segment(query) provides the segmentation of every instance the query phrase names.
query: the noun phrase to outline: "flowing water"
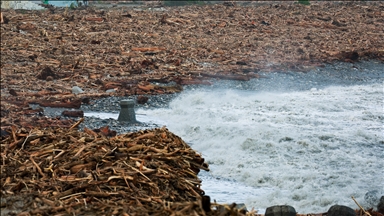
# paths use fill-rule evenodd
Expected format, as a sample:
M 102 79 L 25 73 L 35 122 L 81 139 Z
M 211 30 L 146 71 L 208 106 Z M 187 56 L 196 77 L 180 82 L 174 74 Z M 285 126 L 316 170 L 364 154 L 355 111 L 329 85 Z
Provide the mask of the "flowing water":
M 350 197 L 354 196 L 360 203 L 366 204 L 363 196 L 369 191 L 375 190 L 384 191 L 384 138 L 383 131 L 384 119 L 383 84 L 384 78 L 382 66 L 371 69 L 365 69 L 361 66 L 340 70 L 336 67 L 323 68 L 306 73 L 267 73 L 265 78 L 258 79 L 247 82 L 220 81 L 208 88 L 188 88 L 170 103 L 169 108 L 157 109 L 138 109 L 138 120 L 161 124 L 190 144 L 192 148 L 201 153 L 209 164 L 211 172 L 201 172 L 202 186 L 206 193 L 219 203 L 244 202 L 249 210 L 253 207 L 262 211 L 269 206 L 286 204 L 291 205 L 300 213 L 326 212 L 330 206 L 337 204 L 358 208 Z

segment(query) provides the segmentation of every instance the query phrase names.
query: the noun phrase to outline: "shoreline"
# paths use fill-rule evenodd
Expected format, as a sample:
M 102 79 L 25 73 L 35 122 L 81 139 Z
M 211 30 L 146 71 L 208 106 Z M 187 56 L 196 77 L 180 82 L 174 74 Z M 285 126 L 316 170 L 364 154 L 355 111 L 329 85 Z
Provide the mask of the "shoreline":
M 375 31 L 384 25 L 380 21 L 383 15 L 378 4 L 357 3 L 353 8 L 345 4 L 335 5 L 314 3 L 311 7 L 276 3 L 276 4 L 247 8 L 218 5 L 201 7 L 189 6 L 156 11 L 144 10 L 139 11 L 117 8 L 108 10 L 92 7 L 85 10 L 73 10 L 49 9 L 45 11 L 2 10 L 8 23 L 1 24 L 2 57 L 1 68 L 1 111 L 2 133 L 5 129 L 9 135 L 2 137 L 2 157 L 13 157 L 13 153 L 7 146 L 16 142 L 19 152 L 26 143 L 29 148 L 44 143 L 44 139 L 28 140 L 29 133 L 34 128 L 45 133 L 51 133 L 48 127 L 59 128 L 71 128 L 78 119 L 51 116 L 45 119 L 45 113 L 38 107 L 30 109 L 29 104 L 47 102 L 52 106 L 65 106 L 69 109 L 85 105 L 92 109 L 91 104 L 95 98 L 100 104 L 113 103 L 106 111 L 116 110 L 119 98 L 149 97 L 151 102 L 160 106 L 170 101 L 176 94 L 195 86 L 215 86 L 215 80 L 234 82 L 241 82 L 256 79 L 263 79 L 262 74 L 278 71 L 282 73 L 300 73 L 327 67 L 327 63 L 350 62 L 344 64 L 355 63 L 369 59 L 383 63 L 384 50 L 380 50 L 378 45 L 383 43 L 382 33 Z M 2 186 L 9 177 L 11 182 L 2 192 L 24 190 L 24 186 L 8 175 L 2 177 Z M 27 168 L 36 170 L 34 175 L 48 175 L 51 171 L 44 165 L 42 172 L 38 174 L 39 165 Z M 97 119 L 92 123 L 95 129 L 102 124 L 115 125 L 116 121 L 101 122 Z M 112 131 L 87 132 L 99 139 Z M 39 205 L 56 206 L 51 201 L 40 198 Z M 71 89 L 76 85 L 86 92 L 74 95 Z M 170 206 L 175 213 L 188 204 Z M 188 211 L 201 211 L 199 203 L 195 204 Z M 245 18 L 242 13 L 266 15 Z M 290 12 L 292 17 L 281 17 L 284 11 Z M 331 19 L 330 13 L 339 13 L 337 19 Z M 333 34 L 327 41 L 325 36 L 327 31 Z M 349 20 L 351 11 L 355 14 L 354 21 Z M 258 35 L 250 38 L 240 37 L 241 35 Z M 69 132 L 57 132 L 57 136 L 63 136 Z M 107 196 L 106 194 L 89 194 L 89 198 L 96 195 Z M 359 16 L 368 15 L 368 9 L 371 15 L 363 19 Z M 306 13 L 316 13 L 316 16 L 307 16 Z M 345 40 L 357 35 L 358 39 Z M 219 11 L 221 15 L 214 15 L 213 11 Z M 325 7 L 331 11 L 322 13 Z M 143 178 L 139 173 L 135 178 Z M 74 197 L 83 196 L 74 193 Z M 83 171 L 88 173 L 89 167 Z M 297 40 L 298 46 L 293 44 Z M 327 49 L 321 50 L 324 45 Z
M 277 4 L 248 7 L 216 5 L 172 7 L 165 7 L 165 11 L 151 11 L 146 9 L 139 11 L 128 9 L 100 9 L 91 7 L 84 10 L 70 10 L 53 8 L 45 11 L 26 11 L 2 10 L 8 23 L 2 23 L 2 88 L 13 89 L 16 95 L 29 97 L 35 95 L 22 93 L 27 90 L 39 94 L 43 99 L 50 95 L 64 96 L 73 86 L 77 86 L 94 97 L 117 95 L 164 94 L 179 92 L 182 86 L 195 84 L 210 85 L 209 79 L 247 80 L 257 78 L 259 72 L 283 71 L 307 71 L 325 64 L 337 61 L 354 62 L 361 60 L 376 59 L 383 61 L 384 51 L 379 48 L 384 42 L 378 29 L 383 25 L 380 21 L 381 15 L 379 4 L 366 4 L 360 2 L 354 7 L 340 4 L 315 4 L 308 6 L 293 4 Z M 372 11 L 372 17 L 349 19 L 352 12 L 364 17 L 368 9 Z M 23 77 L 37 84 L 31 87 L 27 82 L 17 84 L 12 81 Z M 343 11 L 338 12 L 339 25 L 334 24 L 337 20 L 328 17 L 342 7 Z M 309 13 L 318 13 L 323 9 L 331 10 L 326 14 L 309 17 Z M 245 20 L 244 13 L 256 15 Z M 209 12 L 217 10 L 222 15 L 215 15 Z M 291 16 L 281 16 L 286 11 L 291 12 Z M 153 86 L 154 82 L 165 84 L 163 86 Z M 40 48 L 34 47 L 33 43 L 40 44 Z M 18 29 L 12 29 L 11 25 L 16 25 Z M 356 37 L 354 41 L 345 39 Z M 18 44 L 16 39 L 25 44 Z
M 334 76 L 338 77 L 342 77 L 346 76 L 346 79 L 350 80 L 350 84 L 355 83 L 362 83 L 360 84 L 375 82 L 374 80 L 380 79 L 383 79 L 382 74 L 379 73 L 380 67 L 379 65 L 375 65 L 371 62 L 363 62 L 359 63 L 352 64 L 348 63 L 344 63 L 335 65 L 329 65 L 324 68 L 318 68 L 322 70 L 309 72 L 311 74 L 310 78 L 315 74 L 322 74 L 322 71 L 326 71 Z M 108 125 L 112 125 L 116 123 L 123 127 L 127 127 L 122 124 L 118 123 L 116 120 L 112 121 L 108 121 L 104 122 L 96 119 L 96 118 L 89 118 L 91 119 L 95 119 L 95 123 L 97 126 L 93 127 L 87 127 L 91 129 L 96 129 L 103 126 Z M 225 82 L 217 86 L 212 86 L 213 89 L 218 88 L 223 88 L 227 89 L 234 88 L 239 84 L 234 81 L 228 81 L 233 84 L 230 84 Z M 359 76 L 368 77 L 364 75 L 360 75 L 366 70 L 372 70 L 372 68 L 368 68 L 365 66 L 373 64 L 375 69 L 371 76 L 367 76 L 371 78 L 365 80 L 360 78 Z M 360 68 L 352 73 L 342 73 L 338 74 L 334 72 L 343 68 L 345 72 L 345 68 Z M 296 78 L 300 77 L 300 74 L 292 73 L 284 73 L 280 75 L 288 76 L 292 76 Z M 109 103 L 108 101 L 104 100 L 97 102 L 98 107 L 102 108 L 104 105 Z M 278 81 L 274 78 L 270 77 L 269 79 L 265 77 L 265 80 L 273 80 L 274 82 Z M 158 98 L 155 100 L 164 102 L 164 100 Z M 314 86 L 307 86 L 304 90 Z M 331 68 L 336 71 L 327 71 Z M 87 119 L 81 124 L 86 124 Z M 301 81 L 306 82 L 302 78 Z M 56 116 L 52 115 L 51 117 L 53 118 Z M 109 128 L 113 130 L 113 126 Z M 253 85 L 252 82 L 248 84 Z M 166 106 L 159 106 L 162 107 L 168 107 Z M 248 83 L 247 81 L 242 83 Z M 208 88 L 206 87 L 200 90 Z M 120 100 L 116 98 L 116 101 Z M 299 89 L 301 87 L 296 87 Z M 197 91 L 199 89 L 194 89 Z M 326 210 L 324 208 L 324 213 Z M 204 182 L 201 184 L 204 185 Z M 58 112 L 59 114 L 62 112 Z

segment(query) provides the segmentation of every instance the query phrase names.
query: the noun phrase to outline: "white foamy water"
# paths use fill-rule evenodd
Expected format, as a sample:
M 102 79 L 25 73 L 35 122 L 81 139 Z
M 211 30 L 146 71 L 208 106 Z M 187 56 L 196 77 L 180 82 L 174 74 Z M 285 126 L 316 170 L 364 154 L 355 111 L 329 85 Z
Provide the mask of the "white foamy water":
M 384 148 L 383 127 L 384 123 L 383 108 L 383 83 L 373 83 L 364 85 L 333 86 L 303 91 L 272 92 L 220 89 L 185 91 L 171 103 L 169 109 L 137 110 L 156 123 L 165 124 L 168 129 L 192 145 L 192 148 L 202 153 L 209 165 L 211 170 L 209 174 L 203 172 L 201 176 L 205 193 L 220 202 L 244 202 L 248 208 L 264 209 L 269 206 L 286 204 L 291 205 L 300 213 L 326 212 L 331 205 L 338 204 L 357 208 L 350 196 L 354 196 L 360 203 L 364 203 L 364 194 L 368 191 L 376 189 L 384 191 Z M 231 190 L 238 193 L 231 194 Z

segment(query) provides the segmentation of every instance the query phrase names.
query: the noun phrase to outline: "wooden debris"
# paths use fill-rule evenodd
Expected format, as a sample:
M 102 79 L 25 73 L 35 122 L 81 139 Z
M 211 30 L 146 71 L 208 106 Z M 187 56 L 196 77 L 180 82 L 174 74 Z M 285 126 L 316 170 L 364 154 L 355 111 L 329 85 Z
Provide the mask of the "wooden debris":
M 113 131 L 109 129 L 109 126 L 105 126 L 103 127 L 102 127 L 98 129 L 94 129 L 93 131 L 97 133 L 101 133 L 104 136 L 108 137 L 112 137 L 116 136 L 117 132 L 116 134 L 116 131 Z
M 37 104 L 38 104 L 43 107 L 50 107 L 67 108 L 72 108 L 79 109 L 81 106 L 82 100 L 80 99 L 76 99 L 72 101 L 59 101 L 53 102 L 38 100 L 40 101 L 32 101 Z
M 365 214 L 363 215 L 369 216 L 373 216 L 363 208 L 356 200 L 353 196 L 351 197 L 356 204 L 360 209 L 360 211 L 361 211 Z
M 1 25 L 1 71 L 2 89 L 13 90 L 1 95 L 2 101 L 17 97 L 39 98 L 41 106 L 69 107 L 69 104 L 61 102 L 63 98 L 72 99 L 84 96 L 71 94 L 71 87 L 78 86 L 93 97 L 153 94 L 167 94 L 182 91 L 181 87 L 169 88 L 158 86 L 149 80 L 161 80 L 165 83 L 177 81 L 178 85 L 203 84 L 208 86 L 214 79 L 231 79 L 243 81 L 258 78 L 258 72 L 294 70 L 305 71 L 312 67 L 326 62 L 339 61 L 353 62 L 368 59 L 384 60 L 382 9 L 380 3 L 370 2 L 360 2 L 352 7 L 347 3 L 311 2 L 311 6 L 307 7 L 291 2 L 276 2 L 273 7 L 268 4 L 244 6 L 227 2 L 226 4 L 206 5 L 202 6 L 166 7 L 165 11 L 144 10 L 140 11 L 132 10 L 127 11 L 116 8 L 103 9 L 91 8 L 80 10 L 67 10 L 56 8 L 51 11 L 27 11 L 7 10 L 6 14 L 10 23 Z M 113 88 L 113 93 L 105 92 Z
M 145 104 L 149 99 L 149 98 L 145 96 L 139 95 L 137 98 L 137 103 L 140 104 Z
M 1 168 L 1 178 L 8 181 L 2 183 L 2 190 L 9 192 L 2 195 L 3 199 L 12 200 L 15 194 L 25 197 L 33 196 L 39 198 L 32 201 L 36 204 L 23 206 L 22 211 L 31 213 L 39 209 L 46 214 L 55 214 L 64 213 L 67 207 L 75 211 L 84 211 L 87 207 L 93 209 L 98 208 L 102 212 L 106 213 L 115 211 L 128 213 L 147 212 L 160 208 L 170 202 L 199 201 L 204 192 L 200 187 L 202 182 L 196 177 L 201 169 L 208 170 L 207 165 L 201 155 L 194 151 L 181 139 L 164 128 L 142 131 L 120 135 L 107 139 L 101 131 L 97 133 L 81 132 L 75 130 L 58 128 L 42 131 L 36 131 L 33 139 L 24 138 L 21 128 L 16 128 L 16 140 L 22 141 L 22 146 L 16 145 L 12 146 L 13 139 L 2 139 L 1 144 L 1 151 L 4 158 Z M 88 205 L 76 205 L 79 200 L 85 200 Z M 197 204 L 190 206 L 191 210 L 200 210 Z M 23 154 L 16 153 L 22 148 Z M 13 205 L 8 201 L 6 206 Z M 118 204 L 111 207 L 112 202 Z M 121 150 L 128 147 L 129 151 Z
M 87 21 L 93 21 L 102 22 L 104 19 L 100 17 L 88 17 L 84 19 Z
M 165 48 L 159 47 L 144 47 L 142 48 L 134 47 L 130 49 L 133 51 L 147 52 L 150 51 L 157 51 L 166 50 Z
M 342 2 L 337 4 L 311 1 L 310 7 L 290 2 L 283 2 L 245 7 L 238 3 L 226 3 L 218 5 L 167 7 L 165 11 L 137 10 L 104 9 L 68 10 L 47 6 L 49 11 L 6 10 L 6 16 L 1 11 L 1 153 L 2 157 L 1 176 L 2 207 L 11 208 L 23 202 L 19 215 L 138 215 L 259 215 L 254 211 L 244 213 L 230 205 L 211 204 L 200 187 L 201 183 L 197 176 L 199 170 L 209 170 L 203 158 L 178 137 L 164 128 L 119 135 L 107 126 L 93 130 L 85 128 L 83 133 L 76 130 L 82 119 L 75 123 L 72 119 L 50 118 L 44 117 L 41 108 L 29 109 L 29 103 L 52 107 L 78 108 L 91 99 L 113 95 L 120 96 L 132 95 L 169 94 L 182 91 L 185 84 L 209 85 L 216 79 L 227 79 L 245 81 L 259 77 L 258 72 L 283 71 L 306 71 L 334 61 L 352 62 L 371 59 L 384 60 L 383 12 L 381 3 L 371 2 Z M 84 93 L 76 95 L 71 92 L 73 85 L 83 89 Z M 359 214 L 379 215 L 371 210 L 361 210 Z
M 71 117 L 84 117 L 84 111 L 80 110 L 74 110 L 76 111 L 70 110 L 66 110 L 62 112 L 63 117 L 64 116 Z
M 84 118 L 81 118 L 81 119 L 70 127 L 70 129 L 72 129 L 76 127 L 84 121 Z
M 44 116 L 44 110 L 41 108 L 31 109 L 27 103 L 23 102 L 20 104 L 15 105 L 6 101 L 1 101 L 1 127 L 21 126 L 27 128 L 32 128 L 39 127 L 37 128 L 58 127 L 69 128 L 73 123 L 72 119 L 48 118 Z

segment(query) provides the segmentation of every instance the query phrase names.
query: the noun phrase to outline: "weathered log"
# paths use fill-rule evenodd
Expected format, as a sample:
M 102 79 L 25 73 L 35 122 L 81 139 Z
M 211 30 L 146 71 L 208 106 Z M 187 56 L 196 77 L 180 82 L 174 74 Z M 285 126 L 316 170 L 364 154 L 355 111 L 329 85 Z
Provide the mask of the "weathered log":
M 33 102 L 38 104 L 43 107 L 48 107 L 65 108 L 72 108 L 79 109 L 81 106 L 82 100 L 80 99 L 75 99 L 75 100 L 63 102 L 59 101 L 54 102 L 44 101 L 33 101 Z
M 73 111 L 71 110 L 66 110 L 62 112 L 63 117 L 64 116 L 71 117 L 84 117 L 84 111 L 80 110 Z

